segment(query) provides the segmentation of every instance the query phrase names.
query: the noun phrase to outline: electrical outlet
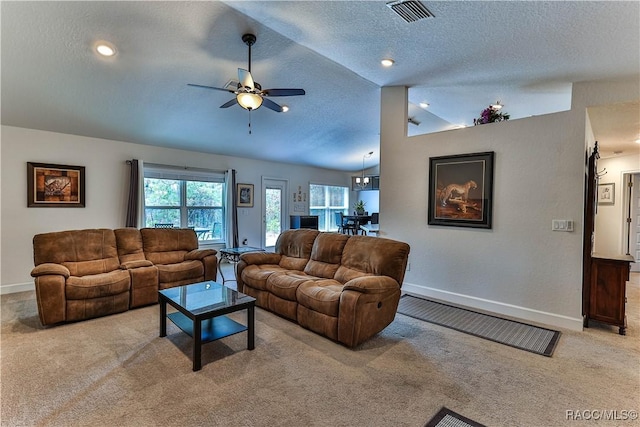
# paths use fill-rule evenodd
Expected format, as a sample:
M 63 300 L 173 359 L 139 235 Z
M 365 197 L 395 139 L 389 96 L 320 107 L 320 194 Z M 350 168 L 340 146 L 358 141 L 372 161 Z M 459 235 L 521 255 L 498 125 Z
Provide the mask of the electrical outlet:
M 248 239 L 246 238 L 245 237 L 242 241 L 242 245 L 244 246 L 248 245 Z
M 408 262 L 406 267 L 406 271 L 410 271 L 411 267 L 411 263 L 409 262 Z

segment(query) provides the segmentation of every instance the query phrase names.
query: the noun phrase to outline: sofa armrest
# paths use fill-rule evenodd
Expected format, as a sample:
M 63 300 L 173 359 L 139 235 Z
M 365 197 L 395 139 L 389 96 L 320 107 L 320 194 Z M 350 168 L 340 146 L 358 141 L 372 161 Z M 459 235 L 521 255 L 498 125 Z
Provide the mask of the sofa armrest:
M 44 263 L 35 267 L 31 272 L 31 277 L 37 277 L 47 275 L 58 275 L 62 276 L 66 278 L 70 277 L 70 272 L 67 267 L 60 264 L 50 263 Z
M 209 256 L 215 256 L 217 253 L 217 251 L 213 249 L 195 249 L 186 253 L 184 259 L 187 260 L 201 260 Z
M 245 253 L 240 256 L 241 261 L 242 261 L 247 265 L 255 264 L 256 265 L 269 264 L 273 264 L 277 265 L 280 261 L 281 257 L 281 254 L 265 252 L 248 252 L 250 253 Z
M 385 293 L 398 290 L 400 287 L 396 281 L 390 277 L 386 276 L 362 276 L 353 279 L 345 283 L 343 290 L 351 290 L 368 294 L 376 294 Z
M 120 266 L 120 268 L 126 270 L 138 268 L 142 267 L 146 267 L 153 266 L 152 262 L 148 260 L 133 260 L 135 261 L 131 261 L 123 262 Z

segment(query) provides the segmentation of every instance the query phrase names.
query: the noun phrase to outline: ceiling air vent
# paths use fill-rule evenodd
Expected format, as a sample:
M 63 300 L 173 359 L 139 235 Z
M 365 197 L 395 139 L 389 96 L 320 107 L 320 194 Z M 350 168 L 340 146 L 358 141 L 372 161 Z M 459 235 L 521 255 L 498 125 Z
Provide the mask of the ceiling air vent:
M 223 89 L 234 91 L 238 89 L 238 85 L 239 83 L 237 80 L 231 79 L 223 86 Z
M 420 1 L 412 0 L 400 0 L 389 2 L 386 5 L 408 23 L 431 17 L 435 17 L 435 15 L 428 10 Z

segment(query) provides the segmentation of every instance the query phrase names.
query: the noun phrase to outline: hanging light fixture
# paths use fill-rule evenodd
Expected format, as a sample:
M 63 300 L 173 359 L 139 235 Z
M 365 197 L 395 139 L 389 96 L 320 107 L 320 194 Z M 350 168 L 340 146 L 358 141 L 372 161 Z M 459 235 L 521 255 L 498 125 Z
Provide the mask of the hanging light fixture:
M 258 108 L 262 105 L 263 99 L 261 96 L 255 93 L 247 92 L 238 92 L 236 99 L 238 104 L 243 108 L 250 111 Z
M 365 174 L 365 159 L 371 157 L 374 151 L 370 151 L 369 153 L 363 156 L 363 160 L 362 173 L 361 177 L 356 177 L 355 182 L 356 180 L 356 185 L 357 185 L 362 189 L 366 188 L 368 186 L 369 182 L 369 177 L 365 177 L 364 172 Z

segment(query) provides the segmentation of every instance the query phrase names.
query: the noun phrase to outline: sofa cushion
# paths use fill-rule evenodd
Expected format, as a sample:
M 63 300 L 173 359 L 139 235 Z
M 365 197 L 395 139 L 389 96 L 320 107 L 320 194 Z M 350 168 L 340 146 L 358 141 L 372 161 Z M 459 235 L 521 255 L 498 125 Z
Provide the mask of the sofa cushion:
M 117 257 L 113 258 L 109 258 L 90 261 L 72 262 L 64 262 L 61 264 L 69 270 L 71 276 L 80 276 L 91 275 L 110 272 L 119 269 L 120 263 Z
M 67 299 L 76 300 L 98 298 L 115 295 L 128 292 L 130 288 L 130 276 L 128 271 L 124 270 L 115 270 L 115 271 L 93 275 L 86 275 L 81 277 L 71 276 L 66 280 L 65 293 Z
M 45 263 L 52 263 L 64 265 L 70 270 L 70 274 L 74 276 L 92 275 L 109 272 L 119 268 L 119 262 L 117 254 L 115 234 L 111 229 L 88 229 L 86 230 L 76 230 L 39 234 L 33 237 L 34 261 L 35 266 Z
M 403 280 L 409 253 L 409 244 L 384 238 L 373 238 L 366 236 L 351 236 L 344 247 L 340 266 L 336 272 L 335 279 L 343 283 L 363 275 L 389 276 L 401 285 Z
M 199 247 L 196 234 L 193 229 L 166 229 L 144 228 L 139 231 L 142 236 L 143 248 L 146 259 L 156 264 L 167 264 L 178 263 L 184 261 L 186 253 Z
M 307 281 L 317 279 L 300 272 L 279 272 L 271 274 L 267 279 L 266 284 L 266 290 L 283 299 L 291 301 L 296 301 L 296 290 L 301 284 Z
M 191 260 L 173 264 L 160 264 L 156 265 L 158 272 L 158 279 L 160 283 L 165 283 L 180 282 L 186 280 L 199 278 L 204 276 L 204 267 L 201 261 Z
M 241 277 L 244 284 L 252 288 L 262 290 L 267 290 L 267 279 L 273 274 L 277 272 L 286 272 L 288 270 L 276 265 L 267 264 L 263 265 L 249 265 L 242 270 Z
M 297 289 L 296 298 L 299 304 L 311 310 L 331 316 L 338 317 L 340 298 L 342 292 L 343 286 L 340 282 L 332 279 L 322 279 L 314 281 L 307 281 L 301 284 Z
M 122 228 L 114 230 L 114 232 L 116 239 L 118 256 L 121 263 L 145 260 L 145 256 L 143 250 L 142 236 L 140 230 L 133 228 Z
M 333 233 L 321 233 L 315 240 L 309 261 L 304 270 L 306 274 L 322 278 L 334 278 L 336 271 L 340 265 L 343 249 L 349 237 L 348 235 Z
M 286 256 L 309 259 L 314 242 L 319 233 L 317 230 L 305 229 L 298 229 L 294 230 L 286 230 L 280 234 L 276 243 L 275 252 Z

